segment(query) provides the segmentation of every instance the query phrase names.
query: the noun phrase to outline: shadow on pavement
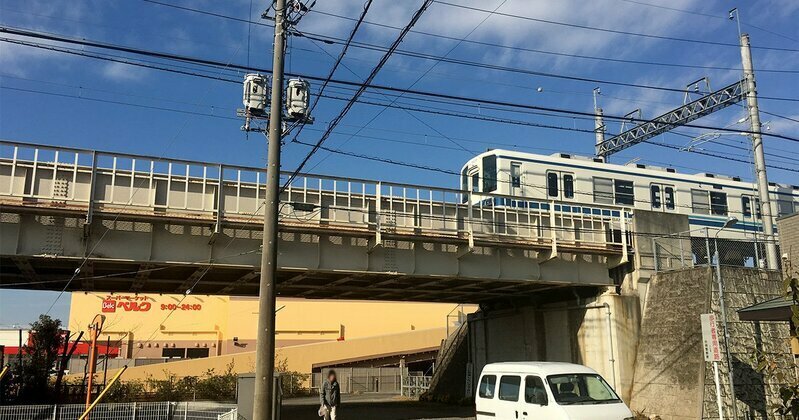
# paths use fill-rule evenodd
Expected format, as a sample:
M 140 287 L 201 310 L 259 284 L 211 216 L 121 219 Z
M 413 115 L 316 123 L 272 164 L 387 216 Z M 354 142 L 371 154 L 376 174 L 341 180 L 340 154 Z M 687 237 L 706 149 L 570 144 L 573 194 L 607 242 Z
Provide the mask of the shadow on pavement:
M 342 420 L 350 419 L 361 420 L 377 419 L 384 420 L 446 419 L 459 420 L 474 419 L 474 407 L 457 406 L 415 401 L 393 399 L 395 400 L 369 401 L 344 401 L 339 409 L 338 418 Z M 294 420 L 318 420 L 317 411 L 319 407 L 315 401 L 305 400 L 307 401 L 296 401 L 283 405 L 282 418 Z

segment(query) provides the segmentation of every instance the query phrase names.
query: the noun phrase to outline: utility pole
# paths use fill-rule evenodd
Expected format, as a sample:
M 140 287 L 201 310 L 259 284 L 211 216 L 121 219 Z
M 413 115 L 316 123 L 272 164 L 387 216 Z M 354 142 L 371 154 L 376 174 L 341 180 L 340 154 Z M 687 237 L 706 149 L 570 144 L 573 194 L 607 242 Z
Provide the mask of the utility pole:
M 280 159 L 282 135 L 282 125 L 284 62 L 286 29 L 285 25 L 286 9 L 286 0 L 276 0 L 274 4 L 275 14 L 275 31 L 274 35 L 271 102 L 268 133 L 268 162 L 266 170 L 266 189 L 262 255 L 260 277 L 258 330 L 256 346 L 256 365 L 254 393 L 253 420 L 272 420 L 275 407 L 273 407 L 275 350 L 275 326 L 278 220 L 280 180 Z
M 767 268 L 774 270 L 778 268 L 778 255 L 775 241 L 771 202 L 770 201 L 769 184 L 766 171 L 766 167 L 761 132 L 761 125 L 756 90 L 756 85 L 751 54 L 749 34 L 741 34 L 741 53 L 744 76 L 744 82 L 746 86 L 746 94 L 747 108 L 751 125 L 751 136 L 754 155 L 754 162 L 758 194 L 760 202 L 763 228 L 766 244 Z
M 598 105 L 598 96 L 602 93 L 598 87 L 593 90 L 594 109 L 595 117 L 595 130 L 596 146 L 604 142 L 605 127 L 603 117 L 603 110 Z

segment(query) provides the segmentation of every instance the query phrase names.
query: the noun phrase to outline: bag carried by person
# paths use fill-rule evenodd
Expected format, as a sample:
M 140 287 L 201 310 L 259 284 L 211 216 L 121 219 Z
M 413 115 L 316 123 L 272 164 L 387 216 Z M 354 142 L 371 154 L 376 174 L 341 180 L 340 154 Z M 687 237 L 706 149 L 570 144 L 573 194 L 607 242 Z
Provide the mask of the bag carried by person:
M 319 409 L 318 412 L 318 416 L 320 417 L 324 417 L 328 415 L 329 414 L 329 410 L 326 405 L 322 404 Z

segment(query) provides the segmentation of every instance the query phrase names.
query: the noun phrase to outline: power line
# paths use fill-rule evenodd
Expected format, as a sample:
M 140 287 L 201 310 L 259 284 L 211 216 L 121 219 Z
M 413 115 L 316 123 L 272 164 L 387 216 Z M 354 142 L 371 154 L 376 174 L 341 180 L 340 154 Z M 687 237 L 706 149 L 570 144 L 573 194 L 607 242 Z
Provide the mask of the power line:
M 346 42 L 340 52 L 322 85 L 315 100 L 308 113 L 309 115 L 313 115 L 313 112 L 318 104 L 324 91 L 331 80 L 342 61 L 348 50 L 367 13 L 372 4 L 372 0 L 367 0 L 355 25 L 352 29 Z M 295 141 L 302 131 L 306 124 L 300 124 L 297 132 L 295 133 L 294 137 Z
M 630 36 L 642 37 L 646 38 L 691 43 L 741 48 L 739 44 L 704 40 L 684 38 L 650 34 L 627 31 L 596 27 L 586 25 L 571 23 L 557 21 L 505 13 L 496 13 L 499 15 L 516 19 L 566 27 Z M 441 0 L 435 0 L 436 3 L 452 7 L 481 12 L 490 14 L 490 10 L 461 4 L 453 3 Z M 799 49 L 795 49 L 776 47 L 753 47 L 753 49 L 769 50 L 787 52 L 799 52 Z
M 421 16 L 427 9 L 433 0 L 425 0 L 411 18 L 409 22 L 380 60 L 350 100 L 335 118 L 331 122 L 324 133 L 317 142 L 315 147 L 309 152 L 286 182 L 284 189 L 301 170 L 319 148 L 330 135 L 337 125 L 347 114 L 361 95 L 368 87 L 397 48 L 404 39 L 408 32 L 418 21 Z
M 564 109 L 523 104 L 487 99 L 481 99 L 448 94 L 397 88 L 389 86 L 371 84 L 365 85 L 361 83 L 339 80 L 332 80 L 333 83 L 349 86 L 365 87 L 381 90 L 449 100 L 531 110 L 535 110 L 562 114 L 594 117 L 593 113 Z M 97 43 L 91 43 L 86 45 L 115 50 L 120 50 L 140 55 L 150 56 L 216 67 L 226 64 L 210 60 L 148 51 Z M 1 37 L 0 41 L 16 43 L 24 45 L 101 59 L 114 61 L 151 68 L 162 69 L 152 65 L 131 62 L 127 60 L 113 59 L 100 56 L 93 56 L 89 53 L 78 51 L 67 51 L 62 48 L 44 44 L 39 44 Z M 706 129 L 729 132 L 752 134 L 754 132 L 743 130 L 738 130 L 694 124 L 684 124 L 683 127 Z M 32 37 L 42 37 L 53 40 L 84 45 L 84 41 L 33 33 Z M 619 116 L 605 115 L 606 119 L 610 120 L 634 122 L 647 122 L 651 120 Z M 250 71 L 258 71 L 266 73 L 270 73 L 269 69 L 262 69 L 232 64 L 227 67 Z M 772 133 L 763 132 L 762 135 L 786 140 L 799 142 L 798 138 Z M 19 35 L 28 36 L 29 31 L 19 31 L 14 29 L 0 28 L 0 32 L 14 33 Z M 311 80 L 325 80 L 316 76 L 289 74 L 291 76 L 301 77 Z M 209 77 L 195 73 L 172 69 L 168 71 L 202 77 Z M 231 80 L 212 76 L 208 78 L 230 82 Z M 799 101 L 799 99 L 787 98 L 778 98 L 784 100 Z M 663 88 L 676 91 L 683 92 L 683 90 Z
M 730 18 L 723 16 L 717 15 L 695 11 L 688 10 L 653 4 L 640 1 L 630 0 L 618 0 L 625 2 L 655 8 L 688 14 L 702 16 L 726 21 Z M 797 42 L 799 42 L 799 39 L 794 38 L 780 33 L 775 32 L 759 26 L 741 21 L 742 26 L 748 26 L 773 35 Z
M 463 39 L 443 34 L 434 33 L 418 30 L 414 30 L 412 33 L 431 37 L 457 41 L 479 46 L 498 48 L 516 51 L 528 52 L 563 57 L 575 58 L 607 62 L 677 68 L 686 68 L 710 70 L 723 70 L 740 71 L 741 68 L 726 67 L 718 66 L 710 66 L 682 63 L 657 62 L 642 60 L 634 60 L 569 53 L 500 44 L 489 42 Z M 329 12 L 314 9 L 314 13 L 346 20 L 354 20 L 354 18 Z M 798 74 L 799 70 L 771 69 L 758 69 L 758 72 Z M 364 23 L 375 26 L 390 29 L 402 29 L 388 24 L 366 21 Z
M 159 58 L 173 60 L 202 65 L 231 68 L 244 71 L 257 71 L 270 74 L 272 70 L 233 64 L 227 66 L 223 63 L 217 61 L 168 53 L 140 49 L 82 39 L 75 39 L 56 35 L 16 28 L 0 27 L 0 33 L 6 33 L 35 38 L 106 49 Z M 605 80 L 600 79 L 557 74 L 510 67 L 442 57 L 433 55 L 395 50 L 395 54 L 403 55 L 431 60 L 438 60 L 449 63 L 514 73 L 556 78 L 568 80 L 646 89 L 680 93 L 685 93 L 685 89 Z M 370 88 L 424 95 L 428 93 L 371 84 Z M 760 95 L 759 99 L 780 101 L 799 102 L 799 98 L 770 97 Z M 351 45 L 385 52 L 387 48 L 379 46 L 363 46 L 368 45 L 354 41 Z M 310 80 L 325 81 L 323 77 L 286 73 L 290 76 L 302 77 Z M 315 37 L 306 32 L 295 34 L 311 39 L 327 42 L 331 39 Z M 360 87 L 360 83 L 340 80 L 330 80 L 334 83 Z M 615 117 L 615 119 L 629 121 L 629 118 Z M 345 42 L 345 40 L 336 38 L 334 42 Z M 614 116 L 605 116 L 606 119 L 614 119 Z
M 411 33 L 449 40 L 459 41 L 475 45 L 507 49 L 574 58 L 653 66 L 691 68 L 713 70 L 741 70 L 737 68 L 715 66 L 707 66 L 677 63 L 654 62 L 639 60 L 629 60 L 607 57 L 591 56 L 512 46 L 473 40 L 462 40 L 456 37 L 414 29 Z M 217 13 L 205 11 L 200 9 L 172 5 L 152 0 L 141 0 L 147 2 L 191 12 L 242 22 L 246 22 L 265 26 L 270 25 L 260 22 L 256 22 Z M 357 19 L 330 12 L 313 9 L 313 13 L 353 21 Z M 401 27 L 365 20 L 363 23 L 388 29 L 401 30 Z M 758 72 L 791 73 L 799 73 L 799 70 L 765 69 L 758 69 Z M 408 51 L 398 50 L 398 54 L 413 53 Z M 312 36 L 325 37 L 325 35 L 307 33 Z M 362 44 L 368 46 L 379 47 L 372 44 Z M 724 45 L 738 46 L 734 44 L 726 44 Z M 486 9 L 488 13 L 492 12 Z
M 461 45 L 463 41 L 471 35 L 490 18 L 490 14 L 484 18 L 467 34 L 463 37 L 452 47 L 444 54 L 443 58 L 445 58 Z M 394 105 L 404 94 L 400 93 L 387 106 L 383 107 L 364 124 L 364 127 L 368 127 L 388 109 L 390 105 Z M 408 88 L 412 88 L 418 84 L 423 79 L 436 67 L 441 63 L 441 60 L 436 60 L 430 67 L 413 81 Z M 451 142 L 463 150 L 469 151 L 460 144 L 449 138 L 439 131 L 411 113 L 410 114 L 418 121 L 440 135 L 446 138 Z M 362 129 L 359 129 L 356 133 L 345 140 L 342 144 L 343 145 L 349 142 L 353 136 L 359 134 Z M 508 0 L 503 0 L 494 10 L 501 8 Z M 323 162 L 325 157 L 314 166 L 314 168 Z M 294 139 L 298 138 L 295 135 Z
M 378 106 L 387 106 L 412 112 L 420 112 L 438 115 L 477 120 L 506 124 L 539 128 L 588 133 L 593 133 L 593 130 L 551 125 L 519 120 L 506 119 L 475 114 L 449 112 L 437 109 L 426 109 L 395 104 L 389 104 L 360 100 L 359 103 Z M 128 106 L 159 111 L 173 112 L 197 116 L 202 116 L 239 122 L 238 118 L 172 108 L 139 104 L 115 100 L 96 98 L 46 91 L 7 86 L 0 86 L 1 89 L 82 100 Z M 503 145 L 518 148 L 523 148 L 527 146 L 489 142 L 481 142 L 490 145 Z M 343 135 L 379 139 L 367 136 L 362 136 L 357 133 L 333 133 Z M 36 81 L 75 88 L 83 88 L 80 86 L 68 85 L 52 82 Z M 349 100 L 348 98 L 325 95 L 326 98 L 345 101 Z M 693 136 L 675 131 L 674 134 L 693 139 Z M 454 150 L 460 150 L 475 154 L 475 151 L 463 148 L 450 148 Z M 769 168 L 789 170 L 788 168 L 768 164 Z M 122 94 L 117 92 L 99 90 L 97 91 L 115 94 Z M 682 147 L 674 146 L 675 150 L 685 151 Z M 710 156 L 726 159 L 726 157 L 714 154 Z M 747 150 L 745 148 L 729 145 L 728 146 L 743 150 Z M 451 137 L 439 135 L 443 138 L 453 141 Z M 365 126 L 359 126 L 358 129 L 372 129 Z M 423 145 L 418 143 L 406 142 L 404 143 Z M 308 130 L 324 132 L 322 130 L 317 130 L 310 129 Z M 150 98 L 148 99 L 160 100 L 160 98 Z M 730 157 L 729 160 L 740 161 Z M 773 157 L 780 155 L 768 154 Z M 722 145 L 727 145 L 723 143 L 715 143 Z M 393 141 L 389 139 L 382 139 L 388 141 Z

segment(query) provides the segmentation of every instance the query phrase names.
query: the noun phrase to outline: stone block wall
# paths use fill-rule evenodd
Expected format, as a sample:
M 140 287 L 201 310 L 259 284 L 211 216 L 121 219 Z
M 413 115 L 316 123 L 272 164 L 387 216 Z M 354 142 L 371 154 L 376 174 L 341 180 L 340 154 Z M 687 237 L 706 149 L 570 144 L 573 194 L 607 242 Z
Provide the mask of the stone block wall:
M 718 288 L 714 268 L 697 267 L 690 269 L 655 274 L 650 283 L 649 293 L 641 327 L 633 384 L 631 405 L 634 410 L 641 411 L 650 416 L 658 415 L 664 419 L 718 419 L 712 364 L 704 361 L 701 333 L 700 314 L 712 312 L 717 315 L 722 349 L 725 345 L 722 332 L 724 327 L 719 312 Z M 757 323 L 739 320 L 737 310 L 781 295 L 781 279 L 779 273 L 745 268 L 722 267 L 722 275 L 730 336 L 730 350 L 734 366 L 735 398 L 739 418 L 762 419 L 775 418 L 770 405 L 776 401 L 778 385 L 755 370 L 755 355 L 761 353 L 776 358 L 786 373 L 791 374 L 792 364 L 789 343 L 789 326 L 785 323 Z M 725 419 L 731 413 L 733 402 L 730 397 L 727 362 L 720 363 L 720 371 Z
M 778 390 L 780 385 L 756 370 L 755 357 L 760 354 L 777 360 L 787 377 L 793 377 L 794 373 L 790 347 L 790 331 L 788 323 L 780 322 L 752 322 L 739 320 L 737 310 L 771 299 L 782 294 L 782 278 L 778 272 L 735 267 L 722 267 L 722 278 L 730 339 L 730 351 L 733 362 L 733 378 L 735 389 L 736 402 L 739 418 L 762 419 L 775 418 L 771 405 L 778 401 Z M 704 412 L 707 419 L 718 418 L 712 368 L 708 366 L 705 373 Z M 717 316 L 721 325 L 717 282 L 715 278 L 710 283 L 712 287 L 711 309 Z M 725 359 L 720 365 L 720 372 L 723 394 L 729 395 L 729 368 Z M 728 398 L 724 398 L 724 413 L 730 413 L 732 409 L 732 401 Z M 719 339 L 723 349 L 725 342 L 723 335 Z M 719 325 L 720 333 L 724 326 Z

